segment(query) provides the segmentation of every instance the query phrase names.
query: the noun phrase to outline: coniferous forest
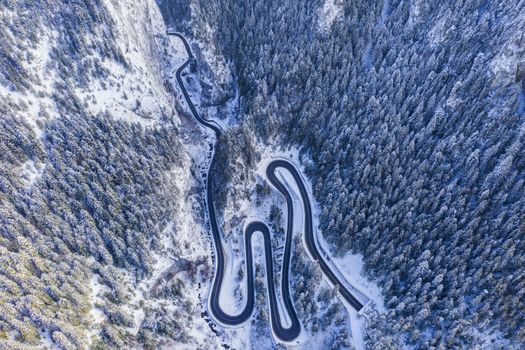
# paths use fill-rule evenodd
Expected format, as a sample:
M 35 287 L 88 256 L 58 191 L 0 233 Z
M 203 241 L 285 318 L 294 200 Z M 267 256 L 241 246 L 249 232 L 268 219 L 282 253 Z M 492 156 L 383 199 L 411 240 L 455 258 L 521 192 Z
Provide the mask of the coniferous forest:
M 257 171 L 266 152 L 298 150 L 298 160 L 318 208 L 316 229 L 339 260 L 353 254 L 362 258 L 362 277 L 378 286 L 384 306 L 366 306 L 361 346 L 336 289 L 324 284 L 322 274 L 297 237 L 292 240 L 291 295 L 306 335 L 325 339 L 319 349 L 525 349 L 525 7 L 525 1 L 337 0 L 136 0 L 4 0 L 0 2 L 0 349 L 205 349 L 226 347 L 285 348 L 290 345 L 275 339 L 267 312 L 265 269 L 260 259 L 255 262 L 256 309 L 243 329 L 223 327 L 209 315 L 207 299 L 216 270 L 205 197 L 206 181 L 211 181 L 218 219 L 228 243 L 242 246 L 230 255 L 242 254 L 243 224 L 257 210 L 272 226 L 275 250 L 283 245 L 287 219 L 284 201 Z M 195 56 L 182 77 L 201 115 L 221 122 L 222 134 L 217 140 L 195 122 L 174 73 L 188 58 L 183 44 L 166 34 L 170 31 L 183 34 Z M 244 261 L 235 266 L 235 302 L 243 304 Z

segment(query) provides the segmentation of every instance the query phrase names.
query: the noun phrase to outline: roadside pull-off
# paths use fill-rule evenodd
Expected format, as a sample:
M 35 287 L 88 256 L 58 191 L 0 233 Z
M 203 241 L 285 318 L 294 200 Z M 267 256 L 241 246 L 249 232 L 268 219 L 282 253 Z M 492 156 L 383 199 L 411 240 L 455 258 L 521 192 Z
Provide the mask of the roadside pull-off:
M 343 298 L 358 311 L 362 310 L 363 305 L 347 288 L 329 266 L 326 262 L 315 243 L 312 221 L 312 211 L 307 191 L 298 171 L 291 163 L 285 160 L 275 160 L 270 163 L 266 170 L 267 178 L 286 200 L 288 220 L 287 225 L 281 282 L 281 290 L 285 309 L 289 316 L 290 324 L 287 328 L 282 325 L 278 305 L 273 276 L 273 256 L 270 231 L 267 225 L 258 221 L 252 222 L 247 225 L 244 234 L 244 239 L 246 256 L 247 286 L 247 301 L 243 310 L 236 315 L 229 315 L 220 307 L 219 298 L 225 270 L 225 257 L 213 202 L 213 193 L 209 173 L 205 180 L 206 188 L 206 203 L 213 240 L 216 253 L 216 266 L 215 275 L 209 301 L 209 307 L 212 315 L 220 324 L 232 326 L 239 325 L 247 321 L 253 313 L 255 302 L 254 272 L 252 248 L 252 237 L 254 233 L 259 232 L 263 234 L 266 265 L 266 275 L 269 295 L 271 323 L 274 334 L 282 341 L 289 342 L 297 338 L 301 331 L 301 326 L 291 299 L 289 284 L 289 276 L 292 241 L 293 215 L 293 202 L 292 197 L 286 187 L 277 177 L 275 173 L 277 168 L 283 168 L 289 171 L 297 184 L 304 207 L 304 232 L 307 249 L 313 258 L 319 265 L 328 280 L 336 287 Z M 188 54 L 188 60 L 176 71 L 176 78 L 191 111 L 196 120 L 202 125 L 212 130 L 219 140 L 222 130 L 214 122 L 204 119 L 199 115 L 183 83 L 181 72 L 195 59 L 185 38 L 180 33 L 167 33 L 182 39 Z M 214 153 L 209 170 L 216 159 Z

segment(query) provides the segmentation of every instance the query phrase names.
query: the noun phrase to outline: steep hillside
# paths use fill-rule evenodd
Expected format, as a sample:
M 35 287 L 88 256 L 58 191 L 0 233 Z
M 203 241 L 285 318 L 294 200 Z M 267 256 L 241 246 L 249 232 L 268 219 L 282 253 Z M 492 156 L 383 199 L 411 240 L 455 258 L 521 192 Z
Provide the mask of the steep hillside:
M 190 171 L 193 165 L 181 133 L 181 123 L 176 100 L 167 75 L 183 51 L 169 40 L 157 6 L 153 1 L 35 1 L 25 0 L 0 3 L 0 219 L 0 349 L 156 348 L 175 345 L 191 348 L 214 345 L 214 338 L 201 318 L 199 300 L 193 292 L 209 264 L 200 224 L 189 200 L 191 188 L 197 185 Z

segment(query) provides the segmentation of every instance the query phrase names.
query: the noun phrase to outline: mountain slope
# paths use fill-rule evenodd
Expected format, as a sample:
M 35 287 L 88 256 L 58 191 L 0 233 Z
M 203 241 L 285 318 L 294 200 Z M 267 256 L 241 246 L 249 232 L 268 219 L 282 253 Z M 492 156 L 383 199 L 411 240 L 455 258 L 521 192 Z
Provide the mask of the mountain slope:
M 195 326 L 207 331 L 201 318 L 197 296 L 191 293 L 209 264 L 204 243 L 189 237 L 202 231 L 188 199 L 195 180 L 190 172 L 192 161 L 182 138 L 177 102 L 167 76 L 171 64 L 177 64 L 176 56 L 184 53 L 170 43 L 157 6 L 153 1 L 9 1 L 0 3 L 0 57 L 0 163 L 0 261 L 0 349 L 50 348 L 73 349 L 92 347 L 100 349 L 172 346 L 192 347 L 213 343 L 215 338 L 193 332 Z

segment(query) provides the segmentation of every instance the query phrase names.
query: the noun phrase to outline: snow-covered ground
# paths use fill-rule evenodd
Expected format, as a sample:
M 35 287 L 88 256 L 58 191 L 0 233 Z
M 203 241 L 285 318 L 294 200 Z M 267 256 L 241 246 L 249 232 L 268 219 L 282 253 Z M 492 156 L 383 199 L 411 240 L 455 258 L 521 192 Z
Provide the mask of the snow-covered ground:
M 42 137 L 42 124 L 45 120 L 54 118 L 58 115 L 55 103 L 51 98 L 51 93 L 54 89 L 53 86 L 56 80 L 56 73 L 49 67 L 50 57 L 50 53 L 58 34 L 54 31 L 50 30 L 40 35 L 39 40 L 33 48 L 28 48 L 23 57 L 31 57 L 31 59 L 23 60 L 19 62 L 34 82 L 30 89 L 24 93 L 16 92 L 1 84 L 0 85 L 0 98 L 5 101 L 11 100 L 19 106 L 26 106 L 26 110 L 22 111 L 21 115 L 33 128 L 38 138 Z M 13 35 L 6 26 L 5 34 L 13 36 Z M 12 21 L 16 15 L 12 13 Z
M 172 55 L 177 53 L 178 47 L 166 45 L 167 38 L 165 26 L 157 5 L 153 0 L 141 0 L 137 1 L 125 0 L 116 2 L 108 0 L 103 0 L 106 6 L 115 22 L 115 28 L 119 48 L 124 54 L 128 67 L 117 61 L 101 58 L 95 53 L 93 58 L 99 60 L 102 66 L 108 70 L 110 76 L 96 81 L 88 88 L 77 88 L 76 93 L 87 106 L 89 111 L 94 114 L 108 111 L 113 116 L 134 122 L 138 122 L 146 126 L 151 125 L 160 118 L 177 118 L 173 108 L 175 101 L 172 94 L 165 88 L 162 58 L 164 54 Z
M 160 118 L 177 118 L 174 108 L 175 102 L 173 95 L 165 88 L 162 60 L 165 54 L 173 57 L 185 52 L 175 45 L 166 45 L 167 39 L 165 32 L 165 26 L 157 5 L 154 0 L 140 0 L 136 1 L 126 0 L 118 1 L 104 0 L 103 2 L 113 19 L 117 42 L 128 66 L 113 59 L 103 58 L 94 50 L 86 50 L 84 59 L 90 59 L 97 62 L 108 72 L 108 76 L 97 77 L 93 76 L 87 77 L 90 82 L 87 86 L 78 86 L 74 81 L 67 84 L 75 87 L 74 92 L 90 113 L 94 115 L 108 111 L 111 116 L 146 125 L 151 125 Z M 42 136 L 42 123 L 58 116 L 58 111 L 52 96 L 59 78 L 50 56 L 53 49 L 56 45 L 58 33 L 52 30 L 40 32 L 37 43 L 27 43 L 28 47 L 23 55 L 29 59 L 19 61 L 34 83 L 26 92 L 22 93 L 13 91 L 0 83 L 0 98 L 7 101 L 11 100 L 19 106 L 25 106 L 25 110 L 20 114 L 33 126 L 38 138 Z M 85 36 L 86 45 L 95 44 L 98 39 L 89 34 Z M 17 15 L 6 10 L 3 14 L 5 19 L 13 21 Z M 13 35 L 7 26 L 6 35 Z
M 245 269 L 244 248 L 243 234 L 245 226 L 253 220 L 267 221 L 272 205 L 282 206 L 282 198 L 275 191 L 260 202 L 254 190 L 249 199 L 242 199 L 235 207 L 231 206 L 226 208 L 225 215 L 227 223 L 240 218 L 242 224 L 234 227 L 226 225 L 223 243 L 228 256 L 227 261 L 229 272 L 225 278 L 221 295 L 221 305 L 226 310 L 233 313 L 240 310 L 239 306 L 244 306 L 244 301 L 240 303 L 237 295 L 233 295 L 235 302 L 231 301 L 233 291 L 241 288 L 245 296 L 245 281 L 238 282 L 235 277 L 239 268 Z M 296 185 L 288 172 L 284 170 L 280 170 L 282 178 L 291 191 L 294 202 L 294 225 L 293 232 L 298 235 L 303 231 L 304 219 L 303 205 Z M 285 158 L 292 161 L 300 169 L 297 149 L 285 152 L 276 152 L 272 150 L 265 150 L 255 173 L 257 183 L 266 182 L 266 168 L 269 162 L 277 158 Z M 303 349 L 322 348 L 333 335 L 332 330 L 316 332 L 315 337 L 310 337 L 304 330 L 300 337 L 291 344 L 284 344 L 289 347 Z M 356 349 L 364 349 L 362 332 L 365 320 L 350 307 L 347 308 L 351 319 L 349 332 L 353 333 L 352 338 Z M 347 270 L 342 269 L 342 273 L 355 288 L 361 290 L 365 295 L 370 290 L 377 292 L 377 288 L 360 275 L 360 269 L 354 267 Z M 276 270 L 280 271 L 282 264 L 280 260 L 284 244 L 284 235 L 278 238 L 271 229 L 274 252 L 274 262 Z M 233 330 L 226 329 L 227 333 L 241 331 L 245 334 L 250 334 L 250 322 Z M 280 283 L 276 285 L 279 300 L 279 312 L 287 318 L 282 301 Z M 316 201 L 311 202 L 314 213 L 314 227 L 318 227 L 318 217 L 320 210 Z M 261 258 L 261 264 L 265 265 L 263 259 L 257 255 L 265 255 L 255 246 L 256 260 Z M 260 341 L 252 338 L 250 344 L 261 346 Z M 280 226 L 286 227 L 286 215 L 284 211 L 283 219 Z M 259 235 L 254 236 L 254 246 L 258 245 Z M 269 340 L 268 347 L 276 341 L 276 336 Z M 275 277 L 280 281 L 281 271 Z M 324 288 L 331 287 L 326 280 Z M 306 181 L 307 187 L 310 191 L 310 184 Z M 382 305 L 379 292 L 379 299 L 378 304 Z M 328 247 L 323 239 L 323 247 Z M 362 261 L 358 261 L 360 267 L 362 266 Z M 348 276 L 349 272 L 356 275 Z M 266 278 L 264 283 L 267 289 Z M 375 294 L 371 293 L 375 299 Z
M 276 192 L 259 202 L 254 190 L 249 200 L 241 200 L 235 210 L 231 208 L 230 219 L 236 217 L 238 224 L 229 226 L 230 220 L 226 221 L 228 225 L 223 225 L 219 222 L 220 227 L 224 227 L 223 246 L 227 256 L 226 260 L 227 271 L 221 292 L 221 305 L 227 313 L 238 313 L 245 306 L 246 287 L 245 280 L 246 272 L 243 234 L 245 226 L 253 220 L 260 220 L 265 221 L 269 217 L 271 205 L 282 205 L 282 199 Z M 236 348 L 245 348 L 249 345 L 260 344 L 261 339 L 254 339 L 251 323 L 247 322 L 246 324 L 232 328 L 223 327 L 226 342 Z M 189 142 L 188 147 L 194 163 L 194 168 L 198 170 L 197 177 L 201 178 L 206 175 L 210 159 L 212 155 L 206 145 L 214 140 L 207 135 L 205 146 Z M 276 156 L 294 159 L 298 164 L 298 153 L 295 149 L 293 152 L 265 154 L 256 172 L 257 182 L 265 182 L 265 164 Z M 329 331 L 317 333 L 315 339 L 310 339 L 303 333 L 299 339 L 299 343 L 294 342 L 294 347 L 309 348 L 314 343 L 321 346 L 333 335 Z M 301 231 L 303 223 L 301 209 L 294 212 L 296 225 L 294 232 Z M 276 255 L 281 254 L 284 243 L 284 237 L 273 237 Z M 254 249 L 256 256 L 264 255 L 257 242 L 259 235 L 254 235 Z M 280 285 L 277 283 L 277 290 L 280 302 L 280 313 L 286 316 L 280 297 Z M 239 281 L 237 277 L 240 269 L 244 270 L 243 279 Z M 299 197 L 295 191 L 294 197 L 298 201 L 297 208 L 302 208 Z M 278 257 L 275 262 L 277 271 L 282 266 Z M 267 339 L 268 343 L 263 346 L 269 346 L 274 343 L 275 339 Z M 211 287 L 211 280 L 204 289 L 209 291 Z M 283 224 L 281 221 L 281 226 L 286 227 L 286 217 Z M 352 325 L 352 331 L 356 333 L 356 326 Z M 355 324 L 360 328 L 361 324 L 354 320 Z M 203 304 L 207 304 L 207 298 L 203 299 Z M 210 256 L 214 254 L 213 250 L 209 252 Z M 280 272 L 276 278 L 280 281 Z M 365 281 L 358 279 L 359 283 Z M 266 286 L 266 278 L 263 282 Z M 354 336 L 354 340 L 360 337 Z M 263 265 L 264 260 L 260 260 Z M 208 248 L 212 247 L 211 243 Z M 288 178 L 287 182 L 291 182 Z
M 211 274 L 208 279 L 201 282 L 199 292 L 193 294 L 199 304 L 199 310 L 208 312 L 208 295 L 212 285 L 215 266 L 212 266 L 211 259 L 215 254 L 212 241 L 206 226 L 208 218 L 205 206 L 205 181 L 213 154 L 211 148 L 216 142 L 212 132 L 199 124 L 191 118 L 185 125 L 181 140 L 188 153 L 190 163 L 187 167 L 188 171 L 193 168 L 194 173 L 192 183 L 184 186 L 200 190 L 184 196 L 190 207 L 185 209 L 193 213 L 192 219 L 179 227 L 179 231 L 190 233 L 187 237 L 188 243 L 195 244 L 194 240 L 201 240 L 199 254 L 206 255 L 211 267 Z M 244 260 L 236 258 L 244 254 L 242 240 L 238 240 L 234 245 L 225 244 L 227 270 L 220 296 L 222 306 L 226 312 L 237 313 L 244 307 L 246 294 L 245 277 L 238 283 L 237 278 L 239 269 L 245 269 Z M 250 343 L 250 328 L 245 326 L 226 329 L 218 337 L 208 331 L 209 327 L 201 317 L 202 323 L 198 323 L 191 330 L 190 334 L 197 339 L 212 338 L 216 341 L 221 341 L 237 349 L 246 348 Z M 187 59 L 187 53 L 181 39 L 170 35 L 168 41 L 170 46 L 175 48 L 166 58 L 166 75 L 169 82 L 174 89 L 177 101 L 187 112 L 189 117 L 192 115 L 176 80 L 176 71 Z M 188 80 L 185 85 L 193 102 L 202 115 L 201 100 L 201 89 L 197 74 L 191 72 L 187 68 L 183 77 Z M 199 221 L 204 213 L 205 222 Z M 234 235 L 226 235 L 226 240 Z
M 103 312 L 99 307 L 103 303 L 102 294 L 106 292 L 110 292 L 110 289 L 99 281 L 100 276 L 97 274 L 93 274 L 89 284 L 91 292 L 90 294 L 91 310 L 89 311 L 89 315 L 91 319 L 90 329 L 87 332 L 88 344 L 91 345 L 94 337 L 99 333 L 101 323 L 107 319 Z M 94 258 L 89 261 L 93 262 Z
M 35 160 L 28 159 L 21 167 L 21 176 L 24 182 L 26 188 L 31 188 L 34 183 L 40 178 L 43 173 L 45 166 L 40 163 L 35 163 Z
M 223 246 L 226 256 L 226 272 L 223 281 L 223 286 L 220 293 L 220 299 L 221 307 L 228 313 L 236 314 L 242 310 L 246 302 L 245 298 L 246 294 L 246 270 L 244 256 L 244 247 L 242 239 L 234 239 L 235 235 L 224 235 Z M 207 130 L 200 128 L 203 133 L 205 143 L 197 144 L 188 143 L 187 146 L 190 152 L 194 166 L 198 171 L 196 176 L 202 180 L 208 172 L 211 159 L 213 155 L 209 150 L 208 145 L 215 141 Z M 239 349 L 247 348 L 250 343 L 250 329 L 247 323 L 239 327 L 229 328 L 224 328 L 225 333 L 221 339 L 234 348 Z M 203 293 L 200 300 L 202 308 L 208 310 L 208 298 L 212 285 L 214 276 L 210 276 L 208 280 L 203 282 L 202 289 Z M 200 202 L 194 204 L 198 211 L 205 213 L 206 223 L 209 220 L 206 209 L 203 208 L 205 195 L 204 190 L 205 189 L 204 182 L 201 182 L 201 190 L 200 197 L 193 199 Z M 201 237 L 207 237 L 207 254 L 209 257 L 214 256 L 215 252 L 211 238 L 210 233 L 207 231 L 201 233 Z M 243 277 L 239 282 L 238 278 L 238 273 L 241 268 L 244 272 Z M 214 275 L 215 266 L 211 266 Z M 205 230 L 204 225 L 201 229 Z
M 139 4 L 147 7 L 156 41 L 148 44 L 144 35 L 145 29 L 123 20 L 122 13 L 132 16 L 137 16 L 129 0 L 117 3 L 107 1 L 115 16 L 120 13 L 117 23 L 118 31 L 124 38 L 121 49 L 129 54 L 132 65 L 132 75 L 114 62 L 104 62 L 115 80 L 122 80 L 125 91 L 136 91 L 137 95 L 129 94 L 126 99 L 118 98 L 120 87 L 116 85 L 96 86 L 91 92 L 79 91 L 79 95 L 86 99 L 92 112 L 112 111 L 131 121 L 140 121 L 147 125 L 151 122 L 147 117 L 174 112 L 158 109 L 175 102 L 187 107 L 177 84 L 175 72 L 188 58 L 180 38 L 165 36 L 166 29 L 151 0 Z M 202 194 L 184 192 L 178 211 L 194 215 L 180 215 L 165 231 L 165 235 L 161 241 L 162 247 L 156 255 L 152 275 L 137 286 L 130 302 L 134 323 L 132 334 L 137 332 L 144 317 L 144 313 L 139 305 L 153 301 L 148 301 L 148 291 L 174 263 L 173 254 L 177 249 L 174 245 L 175 238 L 178 245 L 192 247 L 187 251 L 176 252 L 190 260 L 203 256 L 213 256 L 212 246 L 203 223 L 198 219 L 203 210 Z M 224 245 L 227 256 L 227 271 L 221 293 L 221 304 L 226 312 L 236 313 L 244 307 L 246 292 L 245 277 L 238 282 L 239 269 L 245 270 L 244 247 L 242 225 L 229 227 L 231 217 L 237 217 L 244 225 L 254 219 L 265 220 L 269 215 L 272 204 L 280 205 L 282 199 L 275 194 L 257 205 L 255 194 L 249 200 L 243 199 L 234 212 L 225 212 Z M 183 143 L 190 157 L 186 160 L 186 173 L 175 170 L 171 175 L 183 192 L 193 188 L 203 189 L 202 177 L 206 174 L 212 154 L 208 145 L 215 142 L 209 131 L 199 126 L 200 134 L 183 136 Z M 234 329 L 226 329 L 220 339 L 212 334 L 203 318 L 194 315 L 194 325 L 189 331 L 196 345 L 222 340 L 236 348 L 245 348 L 251 342 L 250 323 Z M 357 256 L 348 256 L 334 261 L 351 284 L 373 300 L 375 305 L 382 305 L 378 289 L 361 276 L 362 259 Z M 203 282 L 198 294 L 187 289 L 185 294 L 194 306 L 197 314 L 207 309 L 207 292 L 211 287 L 211 280 Z M 265 180 L 265 163 L 274 157 L 285 157 L 299 164 L 297 149 L 290 152 L 266 152 L 256 173 L 259 179 Z M 190 79 L 187 88 L 198 110 L 202 104 L 201 97 L 202 91 L 196 74 L 186 72 L 186 77 Z M 224 69 L 225 63 L 214 60 L 212 50 L 205 46 L 203 54 L 222 79 L 230 79 Z M 360 349 L 362 340 L 361 333 L 362 323 L 360 318 L 350 312 L 352 320 L 351 329 L 356 348 Z M 324 12 L 328 26 L 337 18 L 339 7 L 335 1 L 328 0 Z M 158 77 L 167 79 L 175 90 L 175 100 L 163 90 L 154 89 L 164 85 L 159 82 Z M 303 219 L 302 210 L 294 210 L 295 231 L 302 231 Z M 297 202 L 297 209 L 302 208 L 297 189 L 287 175 L 283 174 L 291 189 Z M 149 47 L 154 52 L 164 51 L 161 62 L 151 60 L 145 53 Z M 314 226 L 318 223 L 319 208 L 311 196 L 314 213 Z M 302 349 L 312 345 L 312 340 L 303 336 L 300 340 Z M 319 333 L 315 341 L 321 345 L 330 333 Z M 234 122 L 230 119 L 216 120 L 225 129 Z M 260 238 L 254 238 L 254 247 L 259 260 L 262 251 L 256 242 Z M 144 76 L 153 77 L 139 85 L 137 79 Z M 139 107 L 136 103 L 137 98 L 144 95 L 146 88 L 146 93 Z M 128 48 L 142 45 L 141 50 L 133 51 Z M 175 113 L 174 123 L 180 125 L 180 121 Z M 284 242 L 275 243 L 278 248 L 283 246 Z M 280 302 L 280 313 L 286 315 Z M 327 248 L 323 239 L 319 245 Z M 213 112 L 204 116 L 214 118 Z M 190 169 L 195 169 L 195 175 L 190 174 Z M 281 268 L 280 264 L 276 260 L 276 268 Z M 183 348 L 189 345 L 179 345 Z
M 188 154 L 188 158 L 184 159 L 184 165 L 172 170 L 169 175 L 180 190 L 180 194 L 174 198 L 178 213 L 187 213 L 183 215 L 176 215 L 171 224 L 164 230 L 165 234 L 161 240 L 161 248 L 158 253 L 154 255 L 155 261 L 152 276 L 140 283 L 137 289 L 135 304 L 139 304 L 146 297 L 153 286 L 174 265 L 175 257 L 195 261 L 204 258 L 207 265 L 211 266 L 211 262 L 205 228 L 200 220 L 200 207 L 199 198 L 192 194 L 194 188 L 198 187 L 197 179 L 191 174 L 192 160 Z M 211 333 L 206 322 L 200 315 L 205 308 L 200 297 L 200 293 L 195 293 L 196 289 L 206 293 L 206 287 L 201 287 L 197 284 L 189 281 L 184 272 L 178 276 L 185 281 L 184 297 L 192 303 L 194 312 L 192 325 L 187 330 L 194 341 L 190 344 L 179 344 L 169 348 L 182 349 L 190 349 L 200 346 L 206 346 L 219 347 L 219 339 Z M 141 321 L 139 311 L 137 321 Z
M 524 37 L 521 31 L 508 32 L 507 40 L 499 54 L 493 59 L 490 65 L 490 70 L 494 79 L 493 82 L 494 85 L 500 85 L 514 84 L 516 77 L 516 70 L 518 63 L 523 62 L 522 60 L 525 53 Z M 509 25 L 508 28 L 517 28 L 521 27 L 525 21 L 525 8 L 522 7 L 520 12 L 512 18 L 514 25 Z
M 323 5 L 320 10 L 319 25 L 322 30 L 329 30 L 334 22 L 341 17 L 342 8 L 343 2 L 340 0 L 325 0 Z
M 180 299 L 153 295 L 155 289 L 164 284 L 178 279 L 182 280 L 182 296 L 185 303 L 190 303 L 191 314 L 186 315 L 188 319 L 187 328 L 183 330 L 189 335 L 189 341 L 184 343 L 175 343 L 166 338 L 166 348 L 173 349 L 219 348 L 222 340 L 212 333 L 206 321 L 200 314 L 206 310 L 205 297 L 203 304 L 202 295 L 207 293 L 206 279 L 202 284 L 200 275 L 191 276 L 178 264 L 183 260 L 193 262 L 202 261 L 197 271 L 207 270 L 211 266 L 211 262 L 204 225 L 200 220 L 200 199 L 193 190 L 198 187 L 197 179 L 191 173 L 191 159 L 188 155 L 183 161 L 183 165 L 172 169 L 168 174 L 178 189 L 174 199 L 177 213 L 186 213 L 182 215 L 175 215 L 172 222 L 163 230 L 158 249 L 152 253 L 153 262 L 151 275 L 137 283 L 132 274 L 124 269 L 114 269 L 113 273 L 117 275 L 122 284 L 129 287 L 129 295 L 127 301 L 119 308 L 126 314 L 131 316 L 132 324 L 127 330 L 130 334 L 137 335 L 145 319 L 145 309 L 163 309 L 169 319 L 170 313 L 177 314 L 180 304 Z M 100 283 L 98 275 L 94 274 L 90 282 L 92 307 L 89 313 L 92 321 L 88 334 L 90 338 L 98 334 L 100 324 L 107 318 L 101 308 L 104 304 L 101 294 L 110 291 L 106 286 Z

